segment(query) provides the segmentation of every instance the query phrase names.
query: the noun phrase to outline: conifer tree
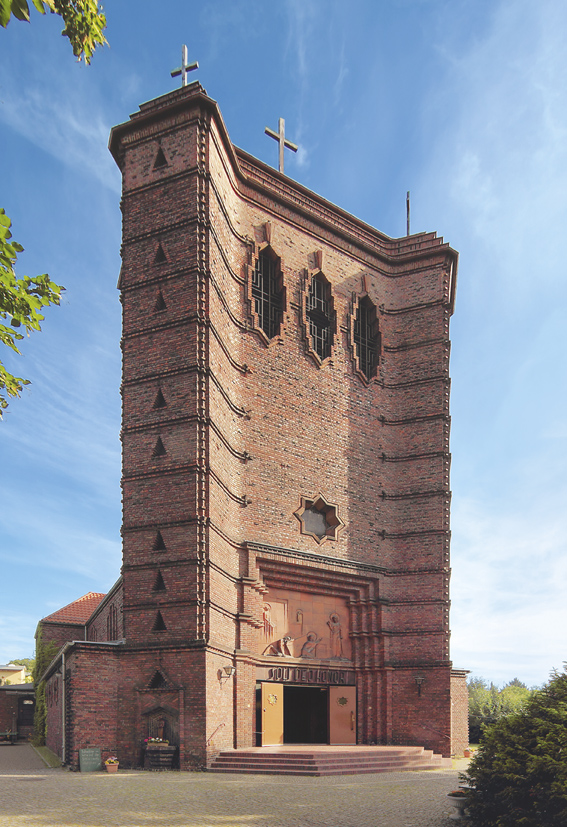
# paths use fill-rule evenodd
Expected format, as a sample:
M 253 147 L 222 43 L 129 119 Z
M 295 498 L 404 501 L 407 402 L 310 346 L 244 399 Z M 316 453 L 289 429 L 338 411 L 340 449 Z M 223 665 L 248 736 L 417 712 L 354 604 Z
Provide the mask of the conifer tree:
M 480 750 L 473 759 L 464 778 L 471 786 L 468 808 L 472 823 L 484 827 L 565 827 L 567 823 L 567 673 L 555 672 L 547 685 L 542 689 L 534 693 L 520 712 L 503 717 L 485 730 Z

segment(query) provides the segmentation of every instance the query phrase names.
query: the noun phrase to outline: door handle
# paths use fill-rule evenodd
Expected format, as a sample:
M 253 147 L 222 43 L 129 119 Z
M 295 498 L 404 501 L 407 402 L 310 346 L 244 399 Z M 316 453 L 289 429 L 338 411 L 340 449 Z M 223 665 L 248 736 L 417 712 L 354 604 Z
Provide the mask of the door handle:
M 354 731 L 354 726 L 355 716 L 353 711 L 351 711 L 350 716 L 351 716 L 350 725 L 351 731 Z

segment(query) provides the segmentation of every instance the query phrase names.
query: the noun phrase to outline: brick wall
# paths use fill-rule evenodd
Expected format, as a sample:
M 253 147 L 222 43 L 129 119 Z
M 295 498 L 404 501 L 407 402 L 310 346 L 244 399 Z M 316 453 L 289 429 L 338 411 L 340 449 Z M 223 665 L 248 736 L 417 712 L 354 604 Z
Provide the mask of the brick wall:
M 208 736 L 204 694 L 205 655 L 202 647 L 193 649 L 172 646 L 160 648 L 156 647 L 140 650 L 126 649 L 120 653 L 120 680 L 118 694 L 118 748 L 121 761 L 127 766 L 138 766 L 142 763 L 144 739 L 152 735 L 152 720 L 157 717 L 166 721 L 167 740 L 179 748 L 179 762 L 182 769 L 190 769 L 204 765 L 206 761 L 205 741 Z
M 452 744 L 453 754 L 460 755 L 469 747 L 469 711 L 468 707 L 469 699 L 468 694 L 467 679 L 468 671 L 453 669 L 451 673 L 452 729 Z
M 78 643 L 65 652 L 64 664 L 61 659 L 46 682 L 47 726 L 46 745 L 74 769 L 79 767 L 79 749 L 91 747 L 101 747 L 103 759 L 118 752 L 117 724 L 119 663 L 116 648 L 102 645 Z
M 63 683 L 61 670 L 57 670 L 52 673 L 46 682 L 45 689 L 46 721 L 46 746 L 62 759 L 64 755 L 63 744 Z
M 261 663 L 264 594 L 285 589 L 348 606 L 353 668 L 357 671 L 360 742 L 418 742 L 450 753 L 451 711 L 448 609 L 449 551 L 449 319 L 452 311 L 456 254 L 433 233 L 391 240 L 232 146 L 216 106 L 195 84 L 143 105 L 130 122 L 114 129 L 110 146 L 123 174 L 123 263 L 120 282 L 123 306 L 123 350 L 124 648 L 120 649 L 119 743 L 134 764 L 145 728 L 162 706 L 179 735 L 181 766 L 198 765 L 224 746 L 254 744 L 255 670 Z M 256 259 L 268 246 L 281 274 L 285 306 L 280 330 L 270 341 L 259 327 L 250 285 Z M 331 357 L 318 359 L 311 345 L 305 302 L 311 276 L 321 272 L 332 293 L 333 340 Z M 361 374 L 352 334 L 357 308 L 362 298 L 376 308 L 381 343 L 378 373 L 368 379 Z M 301 532 L 296 512 L 302 500 L 319 494 L 335 506 L 345 527 L 324 544 Z M 236 675 L 224 680 L 221 667 L 236 664 Z M 154 166 L 160 150 L 168 163 Z
M 59 623 L 41 620 L 38 628 L 41 628 L 41 640 L 42 646 L 52 642 L 59 647 L 72 640 L 81 640 L 85 639 L 85 624 L 79 623 Z
M 90 641 L 111 641 L 122 640 L 124 636 L 123 597 L 122 579 L 121 577 L 108 593 L 86 624 L 86 639 Z

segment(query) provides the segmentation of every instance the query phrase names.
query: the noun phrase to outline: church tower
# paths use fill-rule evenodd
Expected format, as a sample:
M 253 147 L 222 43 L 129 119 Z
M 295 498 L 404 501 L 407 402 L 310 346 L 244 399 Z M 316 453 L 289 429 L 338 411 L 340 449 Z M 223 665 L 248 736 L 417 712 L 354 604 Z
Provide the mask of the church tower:
M 420 744 L 448 756 L 455 747 L 450 701 L 457 677 L 449 660 L 449 322 L 453 309 L 458 254 L 432 232 L 391 239 L 232 145 L 217 105 L 196 82 L 141 106 L 128 122 L 113 128 L 109 147 L 123 175 L 123 260 L 119 285 L 123 307 L 123 580 L 124 644 L 119 652 L 118 742 L 134 764 L 139 744 L 157 724 L 179 750 L 181 768 L 207 762 L 222 749 L 282 743 Z

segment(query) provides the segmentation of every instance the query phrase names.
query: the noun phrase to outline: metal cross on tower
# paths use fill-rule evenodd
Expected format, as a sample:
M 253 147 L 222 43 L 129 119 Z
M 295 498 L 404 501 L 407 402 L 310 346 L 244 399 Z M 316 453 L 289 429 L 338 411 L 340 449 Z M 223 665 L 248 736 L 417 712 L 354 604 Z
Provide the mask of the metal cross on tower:
M 181 67 L 171 71 L 171 76 L 174 77 L 181 75 L 182 79 L 182 87 L 187 85 L 187 73 L 200 67 L 199 66 L 198 61 L 188 65 L 187 46 L 183 44 L 182 49 L 182 62 Z
M 297 152 L 298 146 L 291 142 L 285 139 L 285 122 L 283 118 L 279 118 L 279 131 L 277 133 L 266 126 L 265 133 L 279 142 L 279 172 L 284 173 L 284 147 L 290 149 L 294 152 Z

